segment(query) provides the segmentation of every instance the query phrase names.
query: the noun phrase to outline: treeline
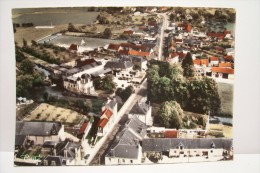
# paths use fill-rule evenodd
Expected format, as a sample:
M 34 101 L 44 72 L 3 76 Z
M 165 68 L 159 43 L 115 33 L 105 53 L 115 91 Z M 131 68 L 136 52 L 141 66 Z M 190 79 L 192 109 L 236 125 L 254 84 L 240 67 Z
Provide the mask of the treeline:
M 45 61 L 49 63 L 60 64 L 61 62 L 57 59 L 54 58 L 47 54 L 41 54 L 32 48 L 27 46 L 23 46 L 22 49 L 22 51 L 31 55 L 37 58 Z
M 13 23 L 13 26 L 16 27 L 32 27 L 35 25 L 32 23 L 23 23 L 21 24 L 17 23 Z
M 176 65 L 171 65 L 167 62 L 152 60 L 149 68 L 147 77 L 148 85 L 148 99 L 153 102 L 160 103 L 167 101 L 175 101 L 179 103 L 184 110 L 204 114 L 210 111 L 212 116 L 218 113 L 220 109 L 220 100 L 217 88 L 217 84 L 214 80 L 207 77 L 195 78 L 197 77 L 184 77 L 182 68 Z

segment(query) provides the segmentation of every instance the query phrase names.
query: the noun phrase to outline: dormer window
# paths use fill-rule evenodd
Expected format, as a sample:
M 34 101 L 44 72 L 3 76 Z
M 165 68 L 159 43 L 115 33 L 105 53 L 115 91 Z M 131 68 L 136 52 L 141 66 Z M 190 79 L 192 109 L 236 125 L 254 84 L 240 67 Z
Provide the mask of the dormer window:
M 210 148 L 215 148 L 215 144 L 212 142 L 210 146 Z
M 178 148 L 181 150 L 183 150 L 184 146 L 182 143 L 179 143 Z

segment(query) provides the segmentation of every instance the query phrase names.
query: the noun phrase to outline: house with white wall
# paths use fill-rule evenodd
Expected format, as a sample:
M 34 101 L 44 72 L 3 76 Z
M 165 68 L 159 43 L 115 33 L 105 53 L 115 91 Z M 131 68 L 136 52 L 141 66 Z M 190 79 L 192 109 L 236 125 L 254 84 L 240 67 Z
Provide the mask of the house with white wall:
M 142 154 L 142 148 L 140 142 L 146 134 L 146 125 L 137 118 L 137 116 L 132 116 L 126 124 L 124 129 L 117 135 L 116 139 L 113 143 L 105 157 L 105 165 L 120 165 L 141 164 Z
M 117 102 L 116 102 L 113 100 L 108 100 L 106 104 L 102 107 L 102 111 L 99 122 L 98 123 L 98 127 L 97 136 L 102 136 L 106 135 L 110 128 L 112 127 L 116 120 L 118 111 L 117 110 Z
M 142 142 L 142 144 L 143 154 L 147 156 L 148 155 L 152 153 L 156 152 L 160 154 L 164 153 L 165 154 L 170 158 L 174 157 L 176 159 L 180 159 L 184 157 L 196 157 L 200 158 L 203 157 L 210 160 L 210 158 L 218 157 L 227 158 L 231 158 L 233 155 L 233 146 L 232 139 L 228 139 L 212 138 L 214 139 L 206 138 L 187 139 L 171 138 L 144 138 Z
M 59 142 L 64 140 L 65 139 L 64 132 L 64 125 L 60 124 L 62 123 L 54 122 L 33 122 L 21 121 L 17 121 L 16 124 L 16 135 L 17 137 L 22 135 L 27 136 L 27 140 L 29 140 L 33 141 L 35 145 L 41 145 L 46 141 L 50 141 Z M 15 139 L 18 140 L 18 138 Z

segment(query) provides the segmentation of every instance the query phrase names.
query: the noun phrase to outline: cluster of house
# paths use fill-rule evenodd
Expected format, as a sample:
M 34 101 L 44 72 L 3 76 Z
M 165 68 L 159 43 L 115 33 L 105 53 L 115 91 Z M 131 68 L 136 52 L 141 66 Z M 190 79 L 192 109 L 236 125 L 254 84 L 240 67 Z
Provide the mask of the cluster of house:
M 182 130 L 159 128 L 155 127 L 151 127 L 152 120 L 150 115 L 151 111 L 149 105 L 137 103 L 130 112 L 128 121 L 120 132 L 116 137 L 116 139 L 111 146 L 107 152 L 105 156 L 105 165 L 132 164 L 152 163 L 145 160 L 155 153 L 165 157 L 175 159 L 187 157 L 201 157 L 206 159 L 217 158 L 215 157 L 226 159 L 232 158 L 233 154 L 233 148 L 232 139 L 223 139 L 217 138 L 213 139 L 205 138 L 181 138 L 181 133 L 203 133 L 203 130 L 199 130 L 181 129 Z M 150 133 L 155 133 L 157 132 L 163 134 L 162 136 L 158 137 L 150 137 Z
M 64 88 L 69 91 L 75 93 L 85 95 L 97 96 L 97 94 L 94 87 L 93 80 L 98 78 L 102 78 L 109 74 L 113 74 L 115 78 L 120 79 L 124 79 L 130 82 L 135 83 L 141 83 L 145 76 L 145 72 L 147 69 L 147 60 L 141 56 L 126 55 L 122 55 L 117 58 L 111 59 L 110 60 L 104 59 L 96 60 L 87 56 L 82 57 L 79 59 L 66 63 L 62 64 L 59 66 L 50 65 L 50 68 L 53 73 L 61 78 L 62 78 Z
M 172 23 L 173 27 L 171 27 L 171 32 L 168 36 L 167 40 L 169 56 L 166 59 L 168 62 L 173 64 L 182 62 L 188 52 L 195 52 L 199 50 L 203 49 L 203 47 L 212 47 L 212 49 L 217 55 L 207 55 L 204 57 L 200 54 L 193 53 L 192 57 L 195 69 L 195 75 L 198 76 L 206 76 L 204 75 L 210 76 L 214 78 L 219 78 L 234 79 L 234 48 L 229 48 L 225 49 L 219 46 L 212 46 L 212 42 L 221 41 L 225 38 L 232 40 L 233 38 L 230 31 L 225 30 L 219 33 L 213 33 L 209 32 L 207 33 L 203 32 L 199 32 L 198 29 L 193 29 L 191 24 L 185 23 L 179 22 L 181 23 Z

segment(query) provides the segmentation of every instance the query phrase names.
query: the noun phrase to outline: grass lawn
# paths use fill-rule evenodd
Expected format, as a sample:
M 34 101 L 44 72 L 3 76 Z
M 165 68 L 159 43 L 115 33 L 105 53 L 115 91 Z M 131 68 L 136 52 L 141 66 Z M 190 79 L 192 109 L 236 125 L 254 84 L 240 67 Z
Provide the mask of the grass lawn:
M 61 122 L 67 124 L 77 124 L 82 120 L 84 116 L 81 114 L 77 112 L 72 110 L 54 106 L 49 104 L 43 103 L 42 103 L 35 109 L 24 118 L 25 121 L 52 121 Z
M 221 124 L 209 124 L 209 132 L 214 133 L 221 133 L 223 134 L 225 138 L 233 138 L 233 135 L 232 131 L 233 131 L 231 126 L 229 126 Z

